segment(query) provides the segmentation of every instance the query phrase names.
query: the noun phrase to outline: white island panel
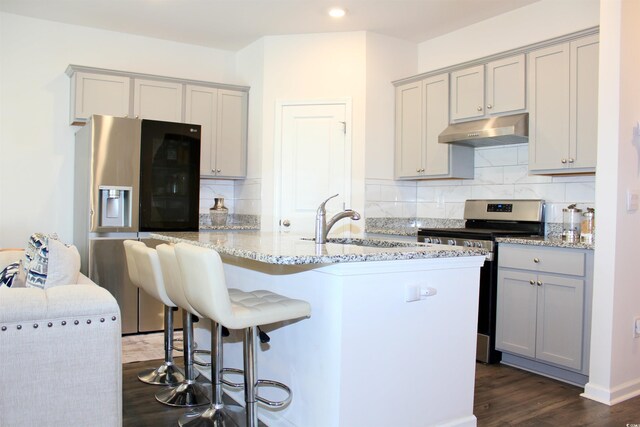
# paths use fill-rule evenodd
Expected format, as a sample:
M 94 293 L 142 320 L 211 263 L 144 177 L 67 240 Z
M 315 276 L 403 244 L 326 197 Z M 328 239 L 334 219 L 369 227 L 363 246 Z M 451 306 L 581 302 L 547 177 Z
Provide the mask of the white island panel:
M 293 391 L 293 399 L 289 407 L 276 411 L 260 408 L 260 419 L 270 426 L 328 427 L 337 426 L 476 426 L 473 414 L 476 332 L 478 303 L 479 269 L 484 261 L 483 256 L 341 263 L 325 265 L 276 265 L 230 256 L 223 256 L 228 286 L 246 290 L 265 289 L 291 297 L 309 301 L 312 307 L 311 317 L 286 324 L 267 325 L 263 329 L 269 333 L 272 342 L 260 345 L 258 353 L 258 377 L 285 382 Z M 225 367 L 242 368 L 242 350 L 240 334 L 233 333 L 225 342 Z M 437 294 L 418 301 L 405 302 L 408 285 L 436 288 Z M 201 321 L 196 324 L 196 341 L 198 349 L 210 349 L 209 322 Z M 259 392 L 267 398 L 281 398 L 280 392 L 263 389 Z M 239 402 L 243 402 L 243 392 L 226 389 L 227 393 Z M 202 372 L 210 378 L 208 369 Z

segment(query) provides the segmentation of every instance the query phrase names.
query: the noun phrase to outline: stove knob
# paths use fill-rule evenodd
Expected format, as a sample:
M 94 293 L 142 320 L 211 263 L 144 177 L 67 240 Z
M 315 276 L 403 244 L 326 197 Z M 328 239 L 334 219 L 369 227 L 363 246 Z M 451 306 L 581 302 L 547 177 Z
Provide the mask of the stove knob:
M 431 243 L 431 238 L 427 237 L 425 237 L 423 242 L 426 243 Z
M 468 241 L 464 241 L 464 246 L 467 247 L 472 247 L 472 242 Z
M 453 239 L 448 239 L 447 244 L 450 245 L 456 245 L 456 241 Z
M 441 244 L 441 239 L 439 238 L 433 238 L 432 241 L 433 244 Z
M 475 242 L 475 247 L 478 248 L 482 248 L 483 244 L 482 246 L 482 242 Z

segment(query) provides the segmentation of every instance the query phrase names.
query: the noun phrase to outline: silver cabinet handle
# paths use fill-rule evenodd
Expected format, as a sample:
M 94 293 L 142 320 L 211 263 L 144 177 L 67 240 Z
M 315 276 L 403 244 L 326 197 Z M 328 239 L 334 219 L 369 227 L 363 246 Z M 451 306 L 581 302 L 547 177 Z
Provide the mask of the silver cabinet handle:
M 478 112 L 482 111 L 482 107 L 480 106 L 479 106 L 477 107 L 477 111 L 480 111 Z
M 425 169 L 423 168 L 419 171 L 421 172 L 425 172 Z
M 542 286 L 542 282 L 541 281 L 537 281 L 537 286 Z
M 492 109 L 492 105 L 490 104 L 488 104 L 487 107 L 487 109 Z
M 215 169 L 211 169 L 211 172 L 214 173 L 217 171 Z
M 422 169 L 418 168 L 416 170 L 417 173 L 421 172 L 421 170 Z
M 286 219 L 282 221 L 282 225 L 285 227 L 289 227 L 290 225 L 290 221 L 287 219 Z
M 533 259 L 534 263 L 539 263 L 540 262 L 539 258 L 535 258 Z
M 216 172 L 219 173 L 221 172 L 221 169 L 217 169 Z
M 536 282 L 533 280 L 531 280 L 529 281 L 530 285 L 535 285 Z
M 561 163 L 566 164 L 567 162 L 567 160 L 563 158 L 562 160 L 561 158 Z
M 569 158 L 568 161 L 570 163 L 574 163 L 574 159 L 573 158 Z

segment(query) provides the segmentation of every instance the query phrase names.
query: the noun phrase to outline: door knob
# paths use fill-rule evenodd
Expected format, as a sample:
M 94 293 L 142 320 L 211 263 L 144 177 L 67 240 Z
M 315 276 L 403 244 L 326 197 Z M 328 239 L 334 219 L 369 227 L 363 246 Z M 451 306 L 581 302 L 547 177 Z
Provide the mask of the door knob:
M 487 107 L 487 109 L 492 109 L 493 105 L 492 107 L 492 104 L 488 104 Z
M 482 111 L 482 107 L 480 106 L 478 106 L 477 109 L 478 112 Z
M 287 219 L 286 219 L 282 221 L 282 225 L 285 227 L 289 227 L 290 225 L 290 221 Z

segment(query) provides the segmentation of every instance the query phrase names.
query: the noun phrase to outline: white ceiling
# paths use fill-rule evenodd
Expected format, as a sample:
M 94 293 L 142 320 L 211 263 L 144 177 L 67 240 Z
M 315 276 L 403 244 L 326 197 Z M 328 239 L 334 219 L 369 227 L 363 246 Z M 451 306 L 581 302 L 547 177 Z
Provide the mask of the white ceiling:
M 264 36 L 294 34 L 351 31 L 370 31 L 414 42 L 421 42 L 540 0 L 0 0 L 0 11 L 66 23 L 146 36 L 234 51 L 240 49 Z M 338 21 L 326 15 L 329 8 L 336 5 L 347 8 L 347 15 Z

